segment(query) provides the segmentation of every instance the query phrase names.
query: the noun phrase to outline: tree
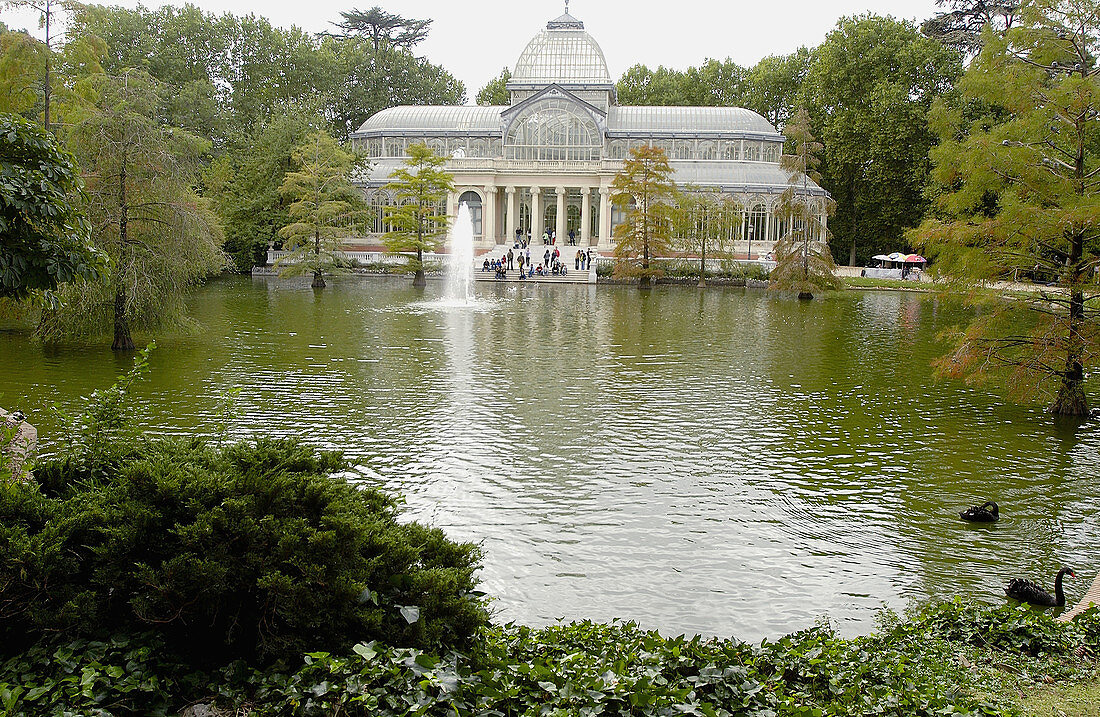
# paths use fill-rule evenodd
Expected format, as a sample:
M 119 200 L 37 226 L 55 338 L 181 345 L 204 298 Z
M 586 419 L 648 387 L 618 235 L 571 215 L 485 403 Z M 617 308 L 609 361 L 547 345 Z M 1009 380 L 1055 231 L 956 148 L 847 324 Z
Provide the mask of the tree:
M 835 221 L 831 224 L 836 240 L 832 244 L 839 260 L 842 247 L 847 249 L 847 263 L 854 265 L 901 242 L 905 230 L 918 225 L 928 204 L 923 192 L 929 169 L 928 152 L 935 139 L 926 120 L 934 98 L 950 90 L 961 68 L 960 56 L 933 40 L 922 36 L 910 22 L 866 15 L 844 18 L 816 50 L 805 84 L 806 106 L 811 115 L 814 131 L 824 145 L 821 185 L 839 202 Z
M 676 219 L 679 243 L 684 250 L 699 257 L 699 287 L 706 287 L 706 267 L 708 258 L 725 259 L 732 256 L 734 243 L 739 235 L 743 216 L 741 205 L 729 195 L 705 192 L 693 187 L 688 187 L 680 194 Z
M 385 48 L 401 48 L 409 51 L 427 37 L 432 20 L 428 19 L 423 20 L 409 19 L 386 11 L 377 5 L 366 11 L 356 9 L 340 13 L 344 21 L 333 24 L 344 31 L 344 36 L 359 36 L 368 38 L 372 41 L 375 51 Z
M 36 291 L 52 292 L 61 284 L 80 278 L 91 280 L 98 278 L 105 267 L 105 258 L 91 243 L 89 225 L 83 213 L 83 185 L 73 156 L 60 147 L 53 135 L 23 119 L 7 114 L 0 114 L 0 298 L 23 299 Z
M 671 251 L 672 235 L 677 207 L 676 202 L 678 191 L 672 178 L 673 170 L 663 149 L 647 144 L 632 148 L 630 158 L 626 159 L 612 182 L 612 202 L 626 213 L 624 221 L 614 228 L 616 266 L 615 273 L 619 276 L 636 276 L 640 278 L 640 289 L 650 289 L 652 279 L 661 276 L 661 271 L 651 266 L 652 257 L 667 254 Z
M 843 287 L 835 272 L 835 266 L 827 245 L 825 217 L 833 212 L 834 202 L 827 196 L 816 195 L 811 190 L 810 181 L 821 179 L 816 169 L 820 162 L 818 155 L 824 147 L 813 138 L 808 112 L 801 107 L 784 130 L 795 151 L 782 157 L 781 166 L 789 173 L 788 186 L 781 196 L 777 205 L 777 213 L 790 223 L 790 228 L 775 245 L 776 265 L 771 274 L 770 288 L 774 290 L 798 292 L 799 299 L 812 299 L 814 292 L 829 289 L 839 289 Z
M 775 127 L 783 127 L 794 112 L 802 91 L 803 82 L 808 72 L 812 59 L 812 54 L 807 48 L 801 47 L 794 53 L 784 56 L 769 56 L 761 59 L 748 73 L 744 106 L 761 114 Z
M 225 249 L 233 258 L 238 270 L 249 271 L 253 265 L 264 263 L 267 248 L 279 239 L 278 231 L 290 223 L 288 211 L 289 201 L 279 194 L 287 173 L 294 169 L 293 152 L 312 132 L 324 130 L 328 126 L 319 116 L 305 108 L 292 108 L 266 119 L 240 141 L 233 144 L 225 154 L 214 161 L 204 176 L 204 182 L 225 228 Z
M 113 350 L 133 350 L 132 328 L 154 330 L 184 321 L 184 301 L 191 286 L 225 266 L 221 229 L 208 203 L 194 192 L 201 158 L 209 146 L 204 140 L 158 122 L 154 117 L 163 100 L 157 84 L 145 73 L 133 71 L 120 78 L 102 78 L 97 106 L 76 123 L 69 138 L 83 170 L 94 243 L 109 256 L 111 269 L 101 282 L 65 286 L 61 308 L 45 313 L 38 329 L 45 339 L 54 340 L 73 335 L 96 336 L 109 327 L 113 328 Z
M 65 7 L 66 3 L 55 0 L 7 0 L 1 6 L 26 9 L 36 11 L 40 14 L 40 29 L 44 29 L 44 50 L 42 54 L 43 68 L 42 94 L 44 107 L 43 126 L 46 130 L 50 131 L 51 69 L 51 64 L 53 49 L 53 43 L 56 38 L 54 31 L 56 27 L 55 16 L 59 5 Z
M 423 251 L 437 251 L 448 230 L 449 217 L 439 211 L 448 193 L 453 190 L 453 176 L 443 169 L 447 159 L 437 155 L 423 143 L 409 145 L 405 166 L 395 170 L 387 188 L 394 192 L 397 204 L 385 207 L 387 222 L 394 228 L 386 233 L 383 240 L 389 250 L 396 253 L 415 252 L 415 259 L 410 259 L 410 265 L 414 272 L 413 286 L 420 287 L 426 286 L 423 261 Z
M 330 135 L 317 131 L 308 136 L 305 142 L 294 150 L 292 157 L 298 171 L 288 172 L 279 191 L 284 198 L 291 201 L 288 212 L 291 223 L 278 231 L 285 241 L 284 247 L 291 253 L 281 261 L 282 274 L 290 275 L 313 272 L 312 288 L 325 288 L 324 271 L 333 272 L 341 261 L 339 254 L 340 240 L 363 212 L 364 202 L 361 193 L 351 184 L 350 177 L 360 162 L 353 153 L 343 150 Z
M 1056 286 L 1010 302 L 995 301 L 956 337 L 956 349 L 937 364 L 942 373 L 975 381 L 1006 378 L 1011 391 L 1024 396 L 1040 394 L 1052 397 L 1050 411 L 1055 415 L 1086 416 L 1089 409 L 1084 387 L 1086 370 L 1095 363 L 1100 315 L 1097 305 L 1096 269 L 1100 264 L 1100 149 L 1095 142 L 1100 130 L 1100 97 L 1094 91 L 1100 68 L 1100 3 L 1086 0 L 1030 0 L 1021 4 L 1017 25 L 1000 38 L 990 30 L 983 36 L 984 46 L 960 83 L 960 102 L 938 102 L 933 120 L 944 141 L 932 154 L 937 191 L 933 216 L 914 233 L 945 276 L 965 285 L 1036 272 Z
M 508 105 L 510 101 L 510 95 L 506 86 L 511 77 L 511 72 L 509 68 L 505 67 L 497 78 L 492 80 L 477 93 L 476 100 L 476 104 L 484 106 L 499 106 Z
M 989 25 L 994 31 L 1002 33 L 1012 27 L 1020 4 L 1019 0 L 936 0 L 937 6 L 950 8 L 935 15 L 924 22 L 921 27 L 923 33 L 966 56 L 973 56 L 981 47 L 981 36 L 984 28 Z

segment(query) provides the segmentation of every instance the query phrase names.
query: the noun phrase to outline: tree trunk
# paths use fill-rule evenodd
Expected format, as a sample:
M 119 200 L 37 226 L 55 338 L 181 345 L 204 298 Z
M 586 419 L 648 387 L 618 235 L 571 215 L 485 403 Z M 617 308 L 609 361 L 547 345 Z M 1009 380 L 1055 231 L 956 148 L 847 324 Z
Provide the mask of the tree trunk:
M 422 288 L 426 287 L 426 276 L 423 268 L 422 249 L 418 248 L 417 251 L 417 265 L 413 279 L 413 288 Z
M 311 285 L 311 288 L 317 289 L 326 287 L 326 283 L 322 271 L 318 269 L 314 271 L 313 278 Z
M 51 5 L 48 1 L 45 6 L 44 16 L 45 24 L 45 42 L 46 46 L 45 57 L 45 71 L 43 91 L 44 103 L 44 128 L 48 133 L 50 130 L 50 123 L 51 75 L 50 71 L 51 49 L 50 24 L 51 20 Z
M 648 273 L 641 275 L 639 282 L 639 290 L 650 290 L 652 287 L 652 283 L 650 275 Z
M 135 345 L 132 339 L 126 315 L 126 301 L 124 269 L 121 265 L 117 270 L 117 287 L 114 302 L 114 339 L 112 345 L 112 350 L 119 351 L 130 351 L 135 349 Z M 128 209 L 126 193 L 127 166 L 126 162 L 127 156 L 124 147 L 120 171 L 119 198 L 119 215 L 120 260 L 126 256 L 128 244 Z
M 131 351 L 136 348 L 132 339 L 125 313 L 125 304 L 126 302 L 125 291 L 121 286 L 117 291 L 114 301 L 114 339 L 112 345 L 112 350 L 117 351 Z

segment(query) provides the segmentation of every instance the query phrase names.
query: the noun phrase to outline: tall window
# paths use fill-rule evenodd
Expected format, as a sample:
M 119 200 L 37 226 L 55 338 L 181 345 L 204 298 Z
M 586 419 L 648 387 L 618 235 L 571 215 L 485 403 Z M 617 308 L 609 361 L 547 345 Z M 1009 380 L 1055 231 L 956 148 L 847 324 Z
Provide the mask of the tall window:
M 505 145 L 505 156 L 509 159 L 551 161 L 578 160 L 599 160 L 603 141 L 598 127 L 591 117 L 576 111 L 571 102 L 552 99 L 537 104 L 526 114 L 516 119 L 508 130 Z
M 480 195 L 473 191 L 467 191 L 462 194 L 459 199 L 459 204 L 466 203 L 469 210 L 474 234 L 476 236 L 482 236 L 482 201 Z

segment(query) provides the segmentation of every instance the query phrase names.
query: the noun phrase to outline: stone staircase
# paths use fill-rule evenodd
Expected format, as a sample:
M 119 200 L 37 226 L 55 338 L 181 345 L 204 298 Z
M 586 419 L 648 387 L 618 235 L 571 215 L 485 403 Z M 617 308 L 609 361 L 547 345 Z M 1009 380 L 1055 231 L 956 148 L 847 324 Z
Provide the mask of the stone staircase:
M 504 281 L 528 281 L 542 283 L 594 283 L 595 277 L 593 271 L 575 269 L 575 256 L 582 251 L 588 252 L 588 247 L 561 245 L 544 245 L 540 243 L 534 243 L 529 246 L 531 262 L 536 267 L 544 263 L 547 249 L 552 253 L 556 247 L 560 254 L 559 259 L 566 267 L 566 275 L 534 276 L 520 280 L 517 262 L 513 264 L 514 268 L 508 272 Z M 485 259 L 491 260 L 506 257 L 509 248 L 516 254 L 523 251 L 526 257 L 527 250 L 518 250 L 509 245 L 498 245 L 475 257 L 474 277 L 476 281 L 500 281 L 492 270 L 484 271 L 483 266 Z M 593 249 L 593 259 L 598 253 Z M 525 263 L 525 273 L 527 268 Z

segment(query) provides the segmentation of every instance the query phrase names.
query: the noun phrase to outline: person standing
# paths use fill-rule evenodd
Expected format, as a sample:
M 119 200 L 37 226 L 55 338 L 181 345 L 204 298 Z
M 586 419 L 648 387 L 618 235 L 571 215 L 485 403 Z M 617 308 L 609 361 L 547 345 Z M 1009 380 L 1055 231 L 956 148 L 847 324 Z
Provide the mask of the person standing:
M 579 270 L 581 268 L 580 263 L 580 259 L 581 255 L 578 251 L 574 256 L 574 266 L 575 270 Z
M 570 228 L 569 233 L 569 242 L 570 246 L 576 246 L 576 239 L 575 230 L 572 228 Z
M 507 255 L 507 266 L 508 270 L 514 269 L 514 256 L 513 249 L 509 249 Z
M 593 267 L 592 262 L 593 258 L 592 249 L 588 248 L 586 256 L 587 264 L 590 271 L 591 271 Z
M 544 263 L 545 267 L 550 265 L 551 253 L 548 247 L 544 252 Z
M 525 250 L 525 264 L 529 267 L 530 267 L 531 261 L 530 250 L 528 246 Z

